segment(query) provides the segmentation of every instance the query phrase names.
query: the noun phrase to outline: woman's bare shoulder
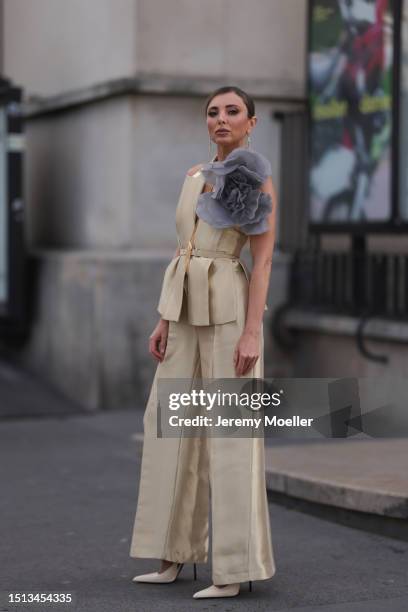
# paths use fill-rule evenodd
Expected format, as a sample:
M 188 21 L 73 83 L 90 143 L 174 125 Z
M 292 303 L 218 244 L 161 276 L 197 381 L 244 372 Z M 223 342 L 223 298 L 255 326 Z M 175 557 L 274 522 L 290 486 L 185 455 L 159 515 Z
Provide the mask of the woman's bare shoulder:
M 192 176 L 203 167 L 204 163 L 200 163 L 190 168 L 187 172 L 188 175 L 191 176 Z

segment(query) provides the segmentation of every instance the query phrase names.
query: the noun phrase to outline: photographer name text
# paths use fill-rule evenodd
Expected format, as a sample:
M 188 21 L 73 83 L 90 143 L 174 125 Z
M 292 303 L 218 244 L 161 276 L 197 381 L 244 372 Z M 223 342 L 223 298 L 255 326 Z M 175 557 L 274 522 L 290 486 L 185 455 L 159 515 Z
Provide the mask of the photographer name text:
M 275 416 L 270 416 L 241 418 L 237 417 L 226 418 L 219 415 L 216 420 L 211 417 L 199 415 L 191 418 L 181 417 L 174 415 L 169 418 L 169 425 L 173 427 L 224 427 L 228 428 L 233 427 L 253 427 L 257 429 L 263 424 L 264 426 L 283 427 L 310 427 L 314 419 L 312 418 L 304 418 L 297 415 L 286 418 L 282 418 Z

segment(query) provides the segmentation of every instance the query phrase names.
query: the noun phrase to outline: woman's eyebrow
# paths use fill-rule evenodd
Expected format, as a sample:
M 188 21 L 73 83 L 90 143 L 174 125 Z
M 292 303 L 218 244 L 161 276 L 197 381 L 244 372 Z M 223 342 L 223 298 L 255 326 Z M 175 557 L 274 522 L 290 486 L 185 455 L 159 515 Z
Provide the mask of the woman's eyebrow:
M 227 108 L 233 107 L 238 108 L 238 105 L 234 104 L 233 104 L 226 105 L 226 109 Z M 207 110 L 214 110 L 212 109 L 218 110 L 218 107 L 216 106 L 212 106 Z

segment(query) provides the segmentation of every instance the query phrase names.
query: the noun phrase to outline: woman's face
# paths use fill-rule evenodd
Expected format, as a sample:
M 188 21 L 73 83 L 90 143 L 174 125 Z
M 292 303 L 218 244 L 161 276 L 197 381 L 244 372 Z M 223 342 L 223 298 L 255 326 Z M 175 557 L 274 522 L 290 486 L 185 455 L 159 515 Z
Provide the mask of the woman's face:
M 248 118 L 248 111 L 243 99 L 234 92 L 228 92 L 214 97 L 210 102 L 207 109 L 207 126 L 211 140 L 223 148 L 230 149 L 242 146 L 246 143 L 246 136 L 249 135 L 256 122 L 256 117 Z

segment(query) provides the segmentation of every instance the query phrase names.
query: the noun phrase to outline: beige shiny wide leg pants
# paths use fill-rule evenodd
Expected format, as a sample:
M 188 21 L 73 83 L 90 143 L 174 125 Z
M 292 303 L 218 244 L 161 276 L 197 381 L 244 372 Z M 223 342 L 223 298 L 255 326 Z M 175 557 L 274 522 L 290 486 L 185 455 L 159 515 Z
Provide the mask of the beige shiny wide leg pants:
M 208 562 L 210 491 L 212 518 L 212 576 L 214 584 L 225 584 L 271 578 L 276 570 L 273 556 L 265 477 L 264 438 L 196 437 L 157 438 L 157 380 L 161 378 L 236 378 L 232 355 L 245 324 L 244 303 L 236 321 L 218 325 L 196 326 L 188 324 L 184 305 L 179 322 L 170 321 L 167 346 L 164 360 L 158 364 L 144 416 L 144 441 L 137 508 L 129 556 L 163 559 L 175 562 Z M 245 376 L 263 378 L 263 338 L 261 329 L 260 357 L 254 368 Z

